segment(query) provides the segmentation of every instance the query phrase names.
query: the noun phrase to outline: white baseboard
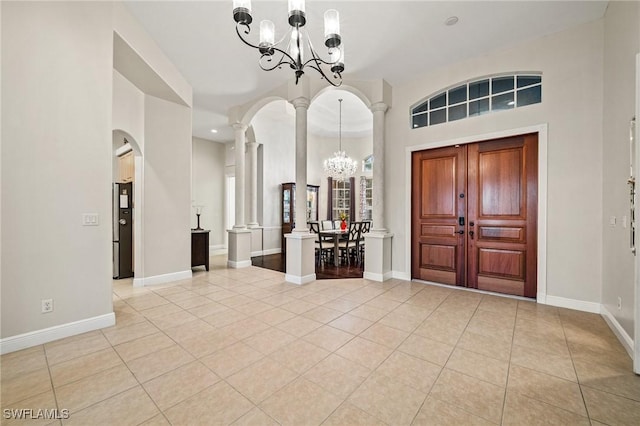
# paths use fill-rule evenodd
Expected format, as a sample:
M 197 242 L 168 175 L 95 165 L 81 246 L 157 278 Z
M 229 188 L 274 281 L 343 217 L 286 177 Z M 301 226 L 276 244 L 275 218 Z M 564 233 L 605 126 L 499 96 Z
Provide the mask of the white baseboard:
M 227 248 L 228 247 L 224 244 L 220 244 L 216 245 L 210 245 L 209 248 L 210 252 L 211 252 L 223 249 L 226 250 Z
M 115 314 L 112 312 L 103 315 L 43 329 L 5 338 L 0 340 L 0 354 L 4 354 L 20 350 L 39 345 L 64 338 L 115 325 Z
M 252 265 L 251 260 L 239 261 L 238 262 L 234 261 L 228 260 L 227 264 L 229 268 L 235 269 L 239 269 L 249 267 Z
M 411 276 L 409 272 L 393 271 L 391 271 L 392 277 L 392 278 L 397 279 L 408 281 L 411 281 Z
M 316 280 L 316 273 L 305 276 L 298 276 L 287 274 L 285 274 L 285 281 L 291 283 L 301 285 L 306 284 L 312 282 Z
M 186 271 L 183 271 L 153 276 L 141 278 L 134 278 L 133 283 L 133 287 L 142 287 L 155 285 L 168 283 L 170 282 L 188 279 L 192 277 L 192 273 L 191 269 Z
M 634 344 L 633 340 L 622 327 L 617 320 L 608 310 L 604 305 L 602 305 L 600 314 L 604 319 L 607 323 L 609 327 L 614 333 L 631 358 L 633 359 Z
M 263 255 L 281 254 L 282 250 L 281 248 L 273 248 L 271 249 L 263 250 Z
M 577 310 L 586 312 L 595 313 L 599 314 L 601 311 L 601 307 L 600 303 L 584 301 L 573 299 L 566 298 L 555 296 L 547 295 L 545 301 L 538 301 L 539 303 L 559 307 Z
M 228 254 L 228 250 L 225 246 L 225 248 L 221 248 L 213 250 L 210 250 L 210 256 L 224 255 Z
M 252 251 L 251 253 L 251 257 L 262 256 L 277 254 L 281 254 L 281 250 L 282 249 L 279 248 L 275 249 L 271 249 L 256 251 Z
M 389 271 L 383 274 L 376 273 L 370 272 L 365 271 L 363 274 L 363 278 L 366 279 L 373 281 L 379 282 L 383 282 L 388 280 L 392 278 L 393 276 L 393 272 Z

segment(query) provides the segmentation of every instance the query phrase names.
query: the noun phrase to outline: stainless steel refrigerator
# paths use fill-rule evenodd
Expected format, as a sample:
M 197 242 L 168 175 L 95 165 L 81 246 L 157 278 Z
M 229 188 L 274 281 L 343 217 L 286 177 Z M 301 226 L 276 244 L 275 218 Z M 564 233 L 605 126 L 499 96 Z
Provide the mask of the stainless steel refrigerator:
M 117 279 L 133 277 L 133 208 L 132 204 L 133 198 L 133 183 L 113 183 L 113 278 Z

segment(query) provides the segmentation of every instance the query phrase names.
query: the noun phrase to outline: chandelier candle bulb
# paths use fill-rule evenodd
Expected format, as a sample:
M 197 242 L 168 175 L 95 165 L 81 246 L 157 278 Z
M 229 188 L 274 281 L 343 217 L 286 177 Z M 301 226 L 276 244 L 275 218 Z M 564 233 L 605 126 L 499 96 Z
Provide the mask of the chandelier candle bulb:
M 341 42 L 340 30 L 339 15 L 338 11 L 334 9 L 329 9 L 324 14 L 325 41 L 325 45 L 329 48 L 332 48 L 340 46 Z
M 247 24 L 247 25 L 252 23 L 251 8 L 251 0 L 233 0 L 233 14 L 235 22 L 240 23 Z
M 296 26 L 296 25 L 301 27 L 305 25 L 306 21 L 305 6 L 305 0 L 288 0 L 289 18 L 288 22 L 292 26 Z
M 294 28 L 291 34 L 290 49 L 290 54 L 292 58 L 300 63 L 304 61 L 303 56 L 303 49 L 300 48 L 300 31 L 296 28 Z
M 334 64 L 330 67 L 332 72 L 338 74 L 342 73 L 344 70 L 344 57 L 345 53 L 344 44 L 341 44 L 340 48 L 334 50 L 330 56 L 330 61 Z
M 260 40 L 259 44 L 260 52 L 264 54 L 273 54 L 272 48 L 275 42 L 275 27 L 273 22 L 269 20 L 262 20 L 260 23 Z

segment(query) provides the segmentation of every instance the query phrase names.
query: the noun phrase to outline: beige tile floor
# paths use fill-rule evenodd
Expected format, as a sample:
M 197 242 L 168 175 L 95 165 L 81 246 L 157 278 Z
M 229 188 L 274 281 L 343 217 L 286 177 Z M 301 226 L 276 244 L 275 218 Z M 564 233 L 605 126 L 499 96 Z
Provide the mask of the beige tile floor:
M 240 270 L 225 269 L 225 257 L 212 257 L 211 272 L 197 271 L 190 280 L 144 289 L 133 289 L 130 281 L 114 281 L 112 293 L 118 325 L 5 355 L 1 359 L 2 408 L 68 409 L 71 417 L 61 423 L 132 425 L 181 424 L 289 425 L 516 424 L 640 424 L 640 378 L 631 372 L 631 360 L 600 316 L 501 297 L 396 280 L 380 283 L 360 279 L 319 281 L 302 287 L 283 283 L 283 274 L 253 267 Z M 2 424 L 12 424 L 3 415 Z

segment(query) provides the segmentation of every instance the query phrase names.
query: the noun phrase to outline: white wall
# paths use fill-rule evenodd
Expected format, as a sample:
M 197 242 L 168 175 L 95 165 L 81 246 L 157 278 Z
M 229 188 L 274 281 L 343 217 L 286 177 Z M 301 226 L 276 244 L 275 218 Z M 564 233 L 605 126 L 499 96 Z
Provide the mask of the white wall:
M 1 48 L 2 70 L 2 242 L 1 338 L 105 315 L 112 313 L 111 274 L 111 183 L 112 130 L 111 126 L 112 80 L 112 42 L 111 3 L 2 2 L 2 44 Z M 99 213 L 100 226 L 82 226 L 82 213 Z M 41 299 L 54 299 L 54 312 L 41 314 Z
M 191 190 L 191 108 L 146 95 L 145 104 L 144 201 L 144 277 L 155 277 L 161 275 L 190 271 L 190 257 Z
M 609 2 L 605 17 L 604 84 L 603 166 L 603 214 L 604 218 L 603 237 L 603 277 L 602 304 L 610 312 L 629 335 L 633 337 L 634 303 L 634 258 L 629 249 L 629 228 L 622 227 L 622 216 L 629 218 L 629 188 L 627 181 L 629 174 L 629 121 L 635 112 L 635 57 L 640 48 L 640 43 L 637 36 L 640 30 L 638 19 L 638 2 Z M 614 228 L 607 223 L 610 217 L 616 217 L 617 223 Z M 617 300 L 619 296 L 622 301 L 622 310 L 617 310 Z M 635 165 L 636 177 L 640 176 L 640 165 Z M 636 243 L 640 249 L 640 240 Z
M 114 68 L 113 73 L 113 129 L 121 130 L 126 132 L 131 135 L 142 152 L 144 152 L 144 93 L 118 72 Z
M 547 293 L 552 296 L 599 303 L 601 295 L 602 269 L 602 126 L 603 24 L 601 20 L 559 33 L 421 75 L 406 84 L 394 85 L 393 106 L 387 113 L 385 212 L 387 226 L 393 234 L 392 269 L 397 272 L 409 276 L 410 237 L 407 232 L 410 204 L 410 183 L 406 181 L 404 170 L 410 166 L 407 161 L 407 148 L 434 142 L 548 123 L 548 178 Z M 410 106 L 443 88 L 482 76 L 513 71 L 541 71 L 543 75 L 542 103 L 521 108 L 424 128 L 410 129 Z
M 210 246 L 226 246 L 227 236 L 224 223 L 225 189 L 225 145 L 200 138 L 192 137 L 192 196 L 193 204 L 204 206 L 200 219 L 200 224 L 202 228 L 210 230 Z M 195 228 L 197 223 L 194 207 L 190 212 L 191 222 L 191 227 Z
M 292 107 L 284 101 L 275 101 L 264 108 L 274 108 L 282 110 L 281 119 L 275 120 L 266 117 L 262 110 L 255 115 L 251 123 L 254 129 L 257 143 L 263 144 L 263 165 L 264 173 L 262 185 L 263 195 L 263 208 L 262 212 L 263 222 L 263 249 L 266 251 L 281 248 L 281 197 L 280 186 L 282 182 L 295 182 L 295 118 L 291 111 Z M 248 219 L 248 204 L 246 204 L 247 214 Z

